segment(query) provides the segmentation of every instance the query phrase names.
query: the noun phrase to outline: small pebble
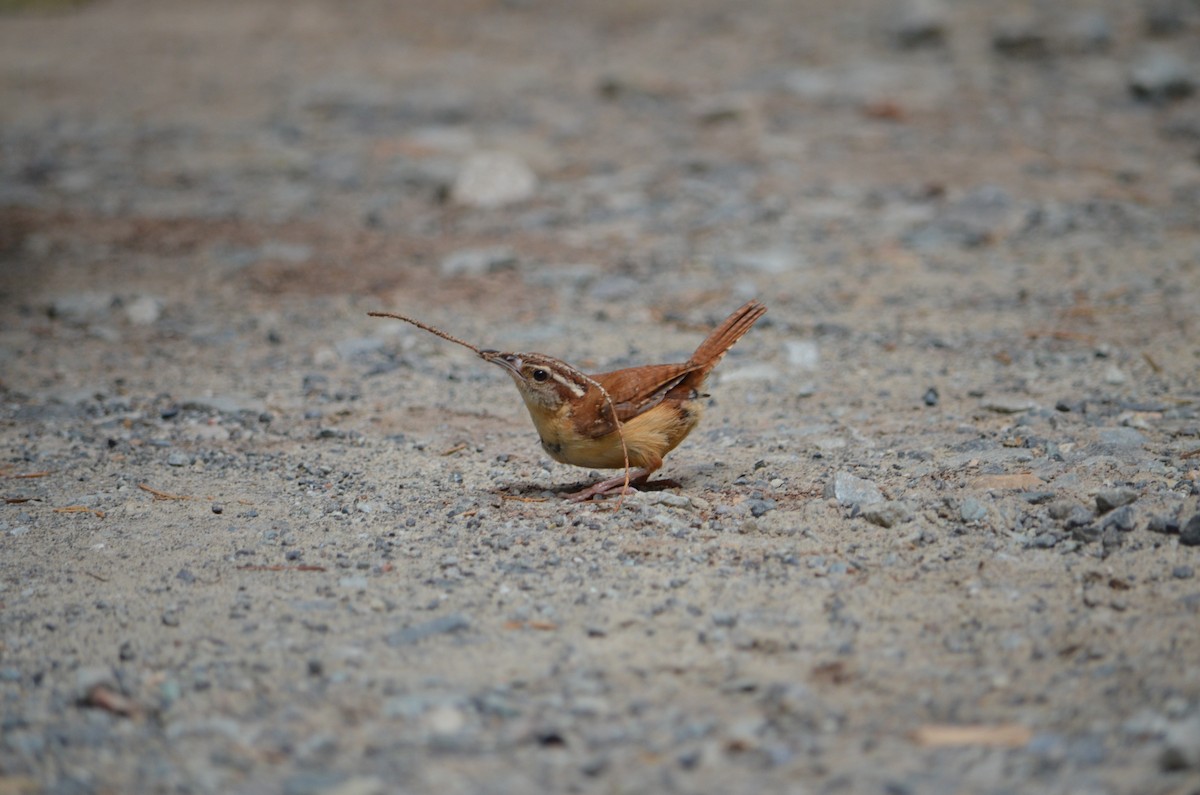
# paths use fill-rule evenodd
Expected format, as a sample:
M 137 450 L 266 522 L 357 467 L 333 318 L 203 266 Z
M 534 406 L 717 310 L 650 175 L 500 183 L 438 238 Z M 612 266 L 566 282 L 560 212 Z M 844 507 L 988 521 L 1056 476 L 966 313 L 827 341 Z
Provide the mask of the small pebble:
M 982 404 L 982 408 L 996 413 L 1005 414 L 1016 414 L 1026 412 L 1036 408 L 1036 403 L 1031 400 L 1023 398 L 1006 396 L 1001 396 L 996 398 L 985 400 Z
M 1130 69 L 1129 88 L 1135 97 L 1148 102 L 1164 102 L 1181 99 L 1190 95 L 1195 91 L 1196 81 L 1186 62 L 1176 54 L 1166 51 L 1157 51 L 1145 56 Z
M 1072 529 L 1089 525 L 1093 520 L 1093 513 L 1083 506 L 1075 505 L 1061 518 L 1066 529 Z
M 776 501 L 771 499 L 766 499 L 757 498 L 746 501 L 750 509 L 752 516 L 756 517 L 760 517 L 777 507 Z
M 1159 515 L 1155 515 L 1150 518 L 1146 529 L 1151 532 L 1168 535 L 1178 534 L 1180 531 L 1180 524 L 1177 518 Z
M 469 629 L 471 625 L 470 619 L 466 615 L 460 614 L 451 614 L 400 629 L 386 636 L 385 641 L 389 646 L 396 647 L 411 645 L 438 635 L 459 633 Z
M 169 454 L 167 460 L 167 465 L 174 467 L 180 467 L 189 466 L 191 459 L 187 454 L 177 451 Z
M 1105 529 L 1112 528 L 1122 532 L 1130 532 L 1135 528 L 1136 520 L 1133 508 L 1127 505 L 1108 514 L 1103 521 L 1103 526 Z
M 939 401 L 939 394 L 937 389 L 931 386 L 924 394 L 923 401 L 926 406 L 932 407 L 937 405 Z
M 1130 504 L 1137 500 L 1140 492 L 1129 488 L 1118 488 L 1100 491 L 1095 496 L 1095 501 L 1099 511 L 1105 513 Z
M 840 505 L 845 506 L 863 505 L 882 502 L 884 498 L 882 492 L 873 482 L 856 476 L 848 472 L 837 472 L 832 482 L 826 484 L 823 495 L 827 498 L 834 497 Z
M 1187 21 L 1186 3 L 1182 0 L 1151 0 L 1143 4 L 1143 23 L 1145 32 L 1150 36 L 1157 37 L 1165 37 L 1175 35 L 1186 29 Z
M 987 506 L 977 499 L 970 497 L 966 497 L 961 504 L 959 510 L 961 520 L 966 523 L 981 521 L 987 517 L 988 513 Z
M 499 151 L 488 151 L 472 154 L 466 159 L 454 183 L 451 194 L 455 202 L 464 205 L 487 208 L 497 207 L 529 199 L 535 195 L 538 183 L 536 175 L 522 159 L 511 153 Z
M 1180 530 L 1180 544 L 1187 546 L 1200 546 L 1200 512 L 1191 518 Z
M 939 0 L 907 0 L 902 6 L 892 26 L 892 35 L 897 46 L 907 49 L 915 49 L 925 47 L 935 47 L 943 44 L 946 37 L 948 16 L 946 6 Z
M 1052 548 L 1060 543 L 1063 537 L 1059 534 L 1051 532 L 1037 534 L 1029 543 L 1029 546 L 1036 548 Z
M 217 514 L 222 514 L 224 510 L 224 506 L 220 503 L 213 503 L 211 507 L 212 513 Z
M 1172 576 L 1176 579 L 1186 580 L 1194 578 L 1195 574 L 1195 571 L 1193 567 L 1189 565 L 1177 565 L 1172 570 Z
M 884 502 L 862 506 L 863 518 L 875 525 L 886 528 L 890 528 L 911 518 L 912 512 L 908 505 L 902 501 L 884 501 Z
M 992 46 L 999 53 L 1012 58 L 1039 58 L 1048 54 L 1049 48 L 1043 25 L 1032 16 L 1020 15 L 1000 20 L 992 30 Z
M 461 249 L 451 253 L 442 260 L 440 268 L 442 275 L 449 277 L 465 276 L 476 277 L 514 267 L 517 262 L 517 255 L 512 248 L 505 246 Z

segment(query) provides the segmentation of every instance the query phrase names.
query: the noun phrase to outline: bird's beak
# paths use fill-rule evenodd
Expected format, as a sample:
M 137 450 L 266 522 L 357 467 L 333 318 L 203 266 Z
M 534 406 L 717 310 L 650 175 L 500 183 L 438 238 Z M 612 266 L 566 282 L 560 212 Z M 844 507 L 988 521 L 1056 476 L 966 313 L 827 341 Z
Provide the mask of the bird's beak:
M 494 350 L 487 349 L 479 351 L 479 354 L 484 360 L 502 367 L 515 377 L 519 377 L 521 374 L 520 370 L 521 360 L 516 354 L 499 352 Z

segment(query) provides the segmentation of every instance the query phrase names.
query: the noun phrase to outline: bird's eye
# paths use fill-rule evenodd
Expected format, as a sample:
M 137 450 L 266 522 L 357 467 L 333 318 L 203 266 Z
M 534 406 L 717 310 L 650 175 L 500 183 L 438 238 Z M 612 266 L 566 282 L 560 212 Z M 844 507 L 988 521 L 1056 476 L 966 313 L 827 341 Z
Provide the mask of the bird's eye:
M 540 383 L 547 381 L 549 379 L 550 375 L 547 370 L 539 368 L 533 370 L 531 374 L 534 380 Z

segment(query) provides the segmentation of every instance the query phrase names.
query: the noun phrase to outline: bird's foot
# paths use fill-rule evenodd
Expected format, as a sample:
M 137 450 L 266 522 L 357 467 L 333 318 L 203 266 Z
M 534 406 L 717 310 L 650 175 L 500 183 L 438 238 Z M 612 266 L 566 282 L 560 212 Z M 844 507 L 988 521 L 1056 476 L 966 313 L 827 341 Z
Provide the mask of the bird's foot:
M 582 502 L 613 493 L 622 494 L 629 494 L 636 493 L 640 487 L 645 486 L 649 472 L 640 472 L 628 478 L 628 486 L 625 474 L 598 482 L 582 490 L 564 495 L 567 500 L 574 502 Z

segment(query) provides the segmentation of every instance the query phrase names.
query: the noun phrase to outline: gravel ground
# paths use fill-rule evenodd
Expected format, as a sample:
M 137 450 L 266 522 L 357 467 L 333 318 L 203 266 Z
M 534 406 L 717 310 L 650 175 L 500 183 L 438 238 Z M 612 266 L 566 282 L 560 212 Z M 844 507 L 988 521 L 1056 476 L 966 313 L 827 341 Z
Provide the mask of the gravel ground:
M 1200 187 L 1200 6 L 1187 0 L 1142 2 L 714 2 L 186 3 L 113 0 L 0 14 L 0 792 L 364 794 L 401 792 L 1200 793 Z M 485 347 L 546 352 L 593 371 L 684 358 L 714 323 L 755 295 L 771 309 L 716 370 L 705 420 L 662 470 L 681 487 L 577 506 L 558 496 L 599 476 L 547 461 L 509 378 L 456 346 L 367 310 L 403 311 Z

